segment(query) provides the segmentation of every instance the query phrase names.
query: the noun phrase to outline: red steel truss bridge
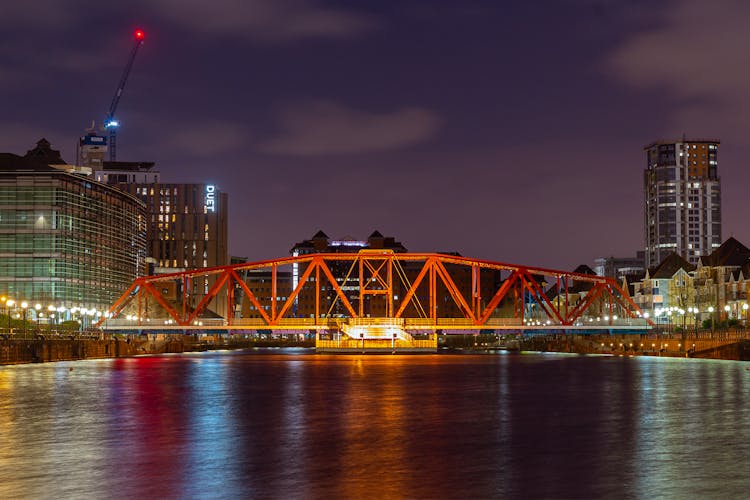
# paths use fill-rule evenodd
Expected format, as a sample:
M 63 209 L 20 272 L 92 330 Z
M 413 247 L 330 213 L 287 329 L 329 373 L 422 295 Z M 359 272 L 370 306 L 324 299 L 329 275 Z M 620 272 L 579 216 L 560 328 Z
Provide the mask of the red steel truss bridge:
M 389 250 L 363 250 L 357 253 L 318 253 L 138 278 L 114 303 L 97 325 L 108 330 L 156 330 L 252 332 L 276 331 L 318 333 L 335 332 L 335 337 L 389 339 L 425 333 L 463 333 L 487 330 L 595 331 L 648 329 L 652 324 L 615 280 L 599 276 L 468 258 L 457 255 L 433 253 L 395 253 Z

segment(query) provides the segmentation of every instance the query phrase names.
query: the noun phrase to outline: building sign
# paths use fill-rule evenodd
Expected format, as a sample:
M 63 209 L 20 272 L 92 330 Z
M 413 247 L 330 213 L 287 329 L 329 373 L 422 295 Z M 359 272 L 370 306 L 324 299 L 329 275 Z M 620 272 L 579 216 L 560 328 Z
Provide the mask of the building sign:
M 208 212 L 215 212 L 216 204 L 215 194 L 216 189 L 214 185 L 206 185 L 205 207 Z

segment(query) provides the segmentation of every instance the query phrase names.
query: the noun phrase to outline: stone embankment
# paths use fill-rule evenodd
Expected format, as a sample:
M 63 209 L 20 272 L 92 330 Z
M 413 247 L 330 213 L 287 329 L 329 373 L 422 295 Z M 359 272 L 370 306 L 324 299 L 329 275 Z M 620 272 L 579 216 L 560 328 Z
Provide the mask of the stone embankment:
M 504 339 L 486 335 L 487 342 L 477 342 L 474 336 L 468 335 L 462 339 L 452 338 L 453 344 L 449 349 L 467 351 L 506 349 L 507 350 L 638 356 L 684 357 L 750 361 L 750 332 L 728 332 L 722 333 L 677 334 L 609 335 L 540 335 Z M 260 337 L 255 339 L 229 336 L 201 337 L 174 335 L 136 335 L 132 336 L 49 338 L 40 337 L 32 339 L 14 338 L 0 338 L 0 365 L 105 358 L 129 357 L 139 355 L 188 352 L 255 347 L 314 347 L 314 340 L 267 339 Z M 442 339 L 441 344 L 446 345 L 446 339 Z
M 0 338 L 0 365 L 105 358 L 129 357 L 139 355 L 204 351 L 218 349 L 234 349 L 258 346 L 265 346 L 268 342 L 220 336 L 205 338 L 177 335 L 135 335 L 133 336 L 91 337 L 45 338 L 41 336 L 34 338 Z M 298 343 L 284 342 L 285 345 L 308 346 L 305 342 Z
M 736 360 L 750 361 L 750 334 L 743 332 L 732 332 L 700 335 L 691 334 L 683 336 L 679 334 L 607 335 L 573 335 L 539 336 L 524 338 L 511 342 L 507 347 L 521 350 L 589 354 L 604 354 L 650 356 L 679 357 Z

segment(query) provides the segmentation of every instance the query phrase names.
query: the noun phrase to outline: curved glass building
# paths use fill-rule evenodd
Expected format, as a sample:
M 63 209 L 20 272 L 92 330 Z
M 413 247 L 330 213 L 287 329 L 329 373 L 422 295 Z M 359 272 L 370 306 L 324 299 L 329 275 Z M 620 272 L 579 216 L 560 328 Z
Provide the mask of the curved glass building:
M 65 164 L 45 139 L 24 156 L 0 152 L 0 294 L 19 302 L 24 300 L 32 304 L 41 303 L 45 309 L 49 306 L 106 310 L 127 288 L 135 278 L 145 274 L 146 238 L 145 205 L 138 199 L 111 186 L 94 181 L 90 169 Z

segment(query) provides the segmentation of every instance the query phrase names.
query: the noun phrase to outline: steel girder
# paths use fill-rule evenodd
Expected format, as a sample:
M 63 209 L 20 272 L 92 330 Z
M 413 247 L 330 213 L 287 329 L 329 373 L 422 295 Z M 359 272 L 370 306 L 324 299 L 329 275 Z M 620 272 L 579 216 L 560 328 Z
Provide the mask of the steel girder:
M 462 318 L 476 325 L 483 325 L 502 314 L 501 305 L 512 300 L 514 317 L 525 320 L 529 303 L 552 324 L 569 326 L 596 312 L 601 316 L 614 317 L 617 309 L 624 317 L 639 318 L 642 312 L 623 289 L 611 278 L 434 253 L 397 253 L 387 250 L 364 250 L 357 253 L 320 253 L 138 278 L 111 306 L 106 317 L 115 318 L 136 300 L 138 305 L 137 320 L 139 324 L 148 318 L 151 298 L 176 325 L 194 325 L 212 301 L 223 295 L 227 304 L 225 321 L 231 326 L 235 290 L 241 291 L 266 325 L 273 326 L 295 315 L 294 309 L 304 288 L 314 286 L 314 307 L 308 307 L 317 325 L 320 318 L 329 317 L 334 303 L 340 303 L 341 316 L 355 318 L 366 317 L 366 305 L 381 298 L 384 302 L 381 318 L 423 317 L 436 320 L 451 301 Z M 270 270 L 270 297 L 262 297 L 255 293 L 242 273 Z M 304 268 L 296 278 L 296 285 L 287 297 L 279 297 L 279 267 Z M 170 282 L 179 284 L 180 300 L 168 300 L 156 288 L 157 284 Z M 197 304 L 189 304 L 194 293 L 191 285 L 196 279 L 212 283 Z M 324 312 L 321 301 L 332 301 L 330 308 Z M 426 299 L 427 311 L 421 303 Z

